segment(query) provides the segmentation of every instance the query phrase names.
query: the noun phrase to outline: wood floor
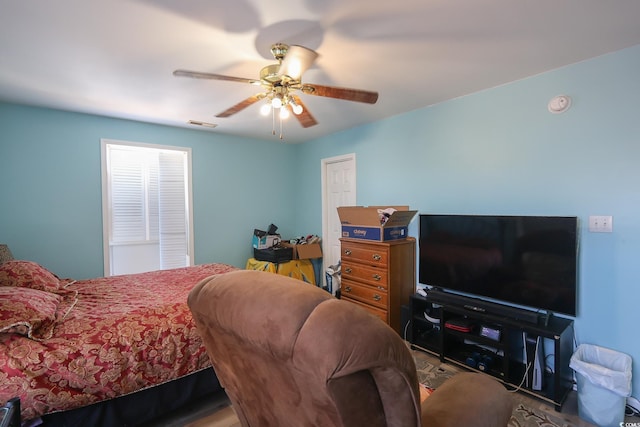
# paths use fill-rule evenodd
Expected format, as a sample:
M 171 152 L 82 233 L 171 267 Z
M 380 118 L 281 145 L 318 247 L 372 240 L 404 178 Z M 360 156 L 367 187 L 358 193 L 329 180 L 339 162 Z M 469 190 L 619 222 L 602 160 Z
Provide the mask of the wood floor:
M 184 427 L 240 427 L 240 424 L 231 406 L 227 406 L 204 418 L 187 423 Z
M 195 402 L 182 410 L 163 420 L 145 425 L 144 427 L 241 427 L 226 396 L 222 393 L 214 397 Z M 524 393 L 515 393 L 515 398 L 523 402 L 529 407 L 536 409 L 540 409 L 566 421 L 566 426 L 577 427 L 594 427 L 593 425 L 579 418 L 577 407 L 577 392 L 571 391 L 560 412 L 556 412 L 552 406 L 545 402 L 534 398 Z M 640 424 L 640 418 L 626 417 L 625 422 Z M 434 365 L 440 365 L 439 359 L 430 355 L 426 355 Z
M 171 415 L 138 427 L 241 427 L 224 391 L 214 396 L 205 398 L 194 402 L 180 410 L 173 413 Z

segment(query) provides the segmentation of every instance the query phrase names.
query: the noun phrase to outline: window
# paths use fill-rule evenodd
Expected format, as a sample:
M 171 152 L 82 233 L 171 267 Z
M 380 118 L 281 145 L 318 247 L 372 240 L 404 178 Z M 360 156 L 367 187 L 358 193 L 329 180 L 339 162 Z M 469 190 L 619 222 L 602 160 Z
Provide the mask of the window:
M 106 140 L 102 140 L 103 229 L 105 261 L 105 275 L 126 274 L 188 266 L 192 264 L 193 256 L 191 205 L 191 152 L 189 148 L 173 147 Z

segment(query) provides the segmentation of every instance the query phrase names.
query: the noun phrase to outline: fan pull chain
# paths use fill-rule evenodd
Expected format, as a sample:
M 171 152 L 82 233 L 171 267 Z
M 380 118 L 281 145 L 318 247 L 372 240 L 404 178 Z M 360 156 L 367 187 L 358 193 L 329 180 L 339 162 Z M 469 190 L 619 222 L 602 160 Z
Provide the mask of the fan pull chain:
M 280 123 L 280 132 L 279 139 L 283 140 L 283 120 L 281 116 L 280 117 L 279 119 Z M 283 108 L 285 107 L 280 107 Z
M 272 116 L 272 135 L 274 136 L 276 135 L 275 126 L 275 109 L 273 108 L 271 108 Z

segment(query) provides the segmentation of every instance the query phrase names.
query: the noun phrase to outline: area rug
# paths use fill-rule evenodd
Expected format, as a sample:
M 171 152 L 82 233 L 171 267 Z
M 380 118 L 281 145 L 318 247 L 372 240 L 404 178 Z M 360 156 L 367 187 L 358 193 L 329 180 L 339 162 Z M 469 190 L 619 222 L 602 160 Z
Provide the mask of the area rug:
M 511 427 L 577 427 L 577 425 L 554 414 L 553 408 L 550 408 L 550 412 L 538 407 L 533 407 L 532 400 L 517 393 L 514 393 L 514 398 L 516 402 L 514 406 L 514 411 L 508 426 Z M 462 371 L 462 370 L 452 365 L 446 364 L 435 365 L 429 361 L 429 357 L 419 351 L 413 351 L 415 361 L 418 374 L 419 381 L 428 387 L 436 389 L 449 378 Z

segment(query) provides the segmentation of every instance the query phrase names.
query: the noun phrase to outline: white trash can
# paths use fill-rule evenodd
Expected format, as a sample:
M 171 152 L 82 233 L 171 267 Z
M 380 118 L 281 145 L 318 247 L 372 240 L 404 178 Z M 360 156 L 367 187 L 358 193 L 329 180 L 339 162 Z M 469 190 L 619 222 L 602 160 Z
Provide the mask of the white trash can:
M 631 394 L 632 360 L 629 355 L 606 348 L 588 344 L 580 344 L 570 359 L 570 366 L 575 372 L 576 376 L 578 393 L 578 413 L 581 418 L 600 427 L 619 427 L 624 420 L 626 398 Z

